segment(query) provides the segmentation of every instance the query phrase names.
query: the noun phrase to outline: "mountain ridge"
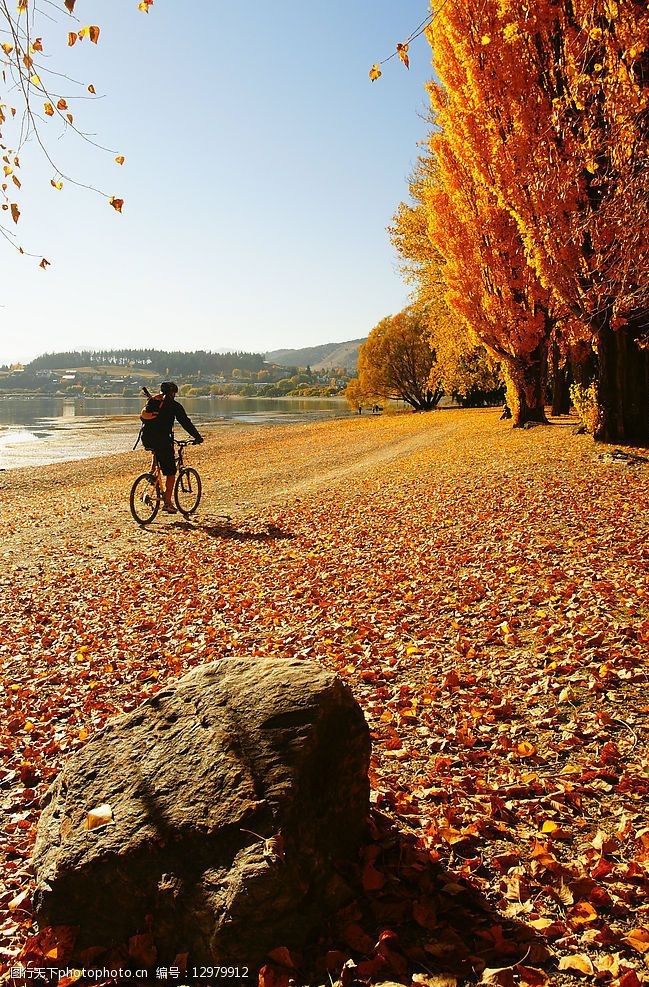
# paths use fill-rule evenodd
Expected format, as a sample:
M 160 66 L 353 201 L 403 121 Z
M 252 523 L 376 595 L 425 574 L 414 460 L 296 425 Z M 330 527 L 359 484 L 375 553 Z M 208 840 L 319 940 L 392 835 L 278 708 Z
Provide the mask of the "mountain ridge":
M 343 342 L 322 344 L 317 346 L 293 349 L 282 349 L 266 352 L 265 357 L 266 361 L 280 366 L 293 367 L 309 367 L 313 370 L 321 370 L 339 368 L 356 371 L 357 367 L 359 349 L 366 337 Z

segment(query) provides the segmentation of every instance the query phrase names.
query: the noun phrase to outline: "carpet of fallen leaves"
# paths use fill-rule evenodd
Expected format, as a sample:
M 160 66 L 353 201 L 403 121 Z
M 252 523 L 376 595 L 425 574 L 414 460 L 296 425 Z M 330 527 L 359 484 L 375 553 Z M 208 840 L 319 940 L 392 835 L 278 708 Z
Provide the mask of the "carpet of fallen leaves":
M 1 835 L 0 947 L 7 970 L 17 959 L 66 961 L 66 930 L 38 934 L 32 923 L 30 855 L 41 797 L 64 761 L 106 722 L 199 663 L 235 655 L 292 655 L 321 662 L 348 680 L 368 719 L 373 735 L 371 836 L 347 878 L 358 890 L 357 901 L 328 924 L 310 952 L 298 957 L 279 944 L 259 976 L 262 987 L 299 983 L 416 983 L 444 987 L 474 983 L 539 986 L 582 983 L 629 987 L 649 983 L 648 665 L 649 621 L 648 452 L 636 449 L 627 458 L 574 433 L 567 418 L 548 426 L 514 432 L 495 412 L 445 411 L 213 434 L 191 457 L 206 479 L 205 501 L 194 521 L 163 517 L 142 531 L 128 515 L 127 490 L 143 459 L 135 454 L 0 475 L 4 514 L 0 649 L 2 690 L 0 798 L 4 816 Z M 142 936 L 121 959 L 138 959 Z

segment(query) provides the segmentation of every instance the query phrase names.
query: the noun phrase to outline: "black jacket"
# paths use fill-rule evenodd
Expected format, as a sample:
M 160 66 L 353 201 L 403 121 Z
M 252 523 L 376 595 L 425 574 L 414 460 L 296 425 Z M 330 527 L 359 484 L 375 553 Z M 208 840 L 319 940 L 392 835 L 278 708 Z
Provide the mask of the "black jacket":
M 169 443 L 172 437 L 174 422 L 176 421 L 195 439 L 201 439 L 200 434 L 189 418 L 183 406 L 168 394 L 161 404 L 154 397 L 147 402 L 146 411 L 156 412 L 160 409 L 155 419 L 145 422 L 142 429 L 142 442 L 145 447 L 152 448 Z

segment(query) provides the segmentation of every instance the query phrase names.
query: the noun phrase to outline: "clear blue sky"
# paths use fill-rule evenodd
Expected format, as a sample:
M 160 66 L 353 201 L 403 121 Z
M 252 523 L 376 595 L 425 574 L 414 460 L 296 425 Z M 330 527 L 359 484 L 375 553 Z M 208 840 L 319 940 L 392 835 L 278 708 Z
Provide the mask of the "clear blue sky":
M 47 272 L 0 241 L 3 269 L 1 363 L 28 360 L 45 351 L 119 346 L 260 351 L 364 337 L 382 316 L 398 311 L 408 299 L 385 228 L 399 201 L 407 196 L 407 179 L 426 131 L 424 82 L 430 75 L 430 50 L 423 37 L 412 43 L 410 73 L 394 57 L 375 84 L 367 76 L 372 63 L 386 57 L 427 15 L 426 0 L 251 0 L 246 4 L 220 0 L 199 0 L 182 6 L 172 0 L 156 0 L 149 15 L 138 12 L 136 0 L 77 0 L 78 26 L 95 23 L 103 30 L 98 44 L 56 48 L 52 39 L 75 27 L 64 14 L 42 28 L 50 65 L 94 86 L 102 99 L 69 102 L 78 124 L 127 159 L 124 166 L 70 135 L 58 141 L 55 128 L 42 128 L 61 171 L 126 200 L 121 217 L 100 196 L 68 184 L 58 193 L 48 184 L 53 174 L 33 146 L 22 152 L 21 244 L 52 262 Z M 69 97 L 75 89 L 62 80 L 60 92 Z

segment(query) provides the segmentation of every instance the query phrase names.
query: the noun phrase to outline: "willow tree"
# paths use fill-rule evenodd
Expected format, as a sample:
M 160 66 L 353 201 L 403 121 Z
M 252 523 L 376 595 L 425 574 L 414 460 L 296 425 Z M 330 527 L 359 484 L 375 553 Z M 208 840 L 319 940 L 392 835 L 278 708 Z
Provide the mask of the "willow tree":
M 369 334 L 365 343 L 360 346 L 358 365 L 358 383 L 353 382 L 353 395 L 363 395 L 367 399 L 394 399 L 403 401 L 418 411 L 427 411 L 436 407 L 443 394 L 443 388 L 435 376 L 436 357 L 428 342 L 427 320 L 423 311 L 412 306 L 395 316 L 384 318 Z

